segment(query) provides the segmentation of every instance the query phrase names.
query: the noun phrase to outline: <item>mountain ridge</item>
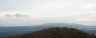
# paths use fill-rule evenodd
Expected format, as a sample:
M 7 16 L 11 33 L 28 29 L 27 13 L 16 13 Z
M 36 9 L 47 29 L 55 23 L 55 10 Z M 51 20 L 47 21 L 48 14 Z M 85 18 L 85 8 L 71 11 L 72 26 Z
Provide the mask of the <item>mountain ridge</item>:
M 91 28 L 90 26 L 87 27 L 87 26 L 84 26 L 80 24 L 68 24 L 68 23 L 52 23 L 50 24 L 51 23 L 43 24 L 43 25 L 36 25 L 36 26 L 12 26 L 12 27 L 0 27 L 0 30 L 2 30 L 2 31 L 0 31 L 0 36 L 8 36 L 8 35 L 18 35 L 18 34 L 24 34 L 24 33 L 28 33 L 33 31 L 41 30 L 41 29 L 50 28 L 50 27 L 68 27 L 68 28 L 76 28 L 76 29 L 82 30 L 93 34 L 96 34 L 96 33 L 93 32 L 96 32 L 95 30 L 96 30 L 96 27 L 92 26 Z M 82 26 L 83 26 L 83 27 Z M 93 27 L 94 27 L 94 28 Z
M 96 38 L 96 36 L 90 34 L 81 30 L 76 30 L 78 29 L 63 27 L 65 28 L 55 27 L 51 27 L 53 28 L 42 29 L 44 30 L 35 31 L 33 32 L 20 35 L 16 35 L 5 37 L 6 38 Z

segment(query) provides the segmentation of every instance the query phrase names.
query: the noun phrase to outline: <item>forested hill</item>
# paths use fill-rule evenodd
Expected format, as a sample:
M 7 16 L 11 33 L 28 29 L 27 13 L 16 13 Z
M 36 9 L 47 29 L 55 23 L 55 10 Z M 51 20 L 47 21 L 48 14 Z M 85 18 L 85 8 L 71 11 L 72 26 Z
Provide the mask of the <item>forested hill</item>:
M 92 35 L 83 31 L 71 28 L 65 28 L 67 27 L 62 28 L 54 27 L 53 28 L 43 29 L 44 30 L 35 31 L 31 33 L 28 33 L 20 35 L 16 35 L 5 37 L 6 38 L 96 38 L 96 36 L 94 35 Z M 4 38 L 4 37 L 3 36 L 3 38 Z

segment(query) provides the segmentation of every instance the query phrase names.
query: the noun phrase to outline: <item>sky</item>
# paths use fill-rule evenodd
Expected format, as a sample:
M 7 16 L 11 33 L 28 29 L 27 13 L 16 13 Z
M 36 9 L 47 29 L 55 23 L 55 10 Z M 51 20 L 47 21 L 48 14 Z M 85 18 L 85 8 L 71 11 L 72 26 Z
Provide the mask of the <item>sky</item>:
M 13 23 L 18 24 L 23 23 L 21 24 L 25 23 L 28 23 L 36 25 L 40 24 L 49 23 L 75 23 L 79 24 L 92 25 L 96 25 L 96 0 L 0 0 L 0 23 L 6 23 L 4 24 L 9 23 Z

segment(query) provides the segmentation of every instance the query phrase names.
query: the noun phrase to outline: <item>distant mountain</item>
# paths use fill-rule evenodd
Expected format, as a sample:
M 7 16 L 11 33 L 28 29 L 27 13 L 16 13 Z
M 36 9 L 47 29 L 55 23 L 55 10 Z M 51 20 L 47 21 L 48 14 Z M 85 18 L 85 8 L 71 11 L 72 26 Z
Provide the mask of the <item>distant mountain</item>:
M 96 30 L 96 26 L 89 26 L 80 24 L 68 23 L 45 23 L 47 24 L 43 24 L 43 27 L 45 25 L 49 27 L 63 27 L 76 28 L 82 30 Z
M 9 26 L 11 27 L 0 27 L 0 36 L 6 36 L 15 35 L 27 33 L 35 31 L 40 30 L 47 28 L 54 27 L 65 27 L 72 28 L 76 28 L 80 30 L 83 30 L 90 33 L 95 34 L 96 34 L 96 26 L 88 26 L 79 24 L 75 24 L 63 23 L 47 23 L 42 25 L 38 25 L 34 26 L 36 25 L 32 26 L 23 26 L 21 25 L 23 24 L 19 24 L 22 26 L 11 26 L 9 25 L 14 25 L 12 24 L 8 24 Z M 6 24 L 1 24 L 4 25 L 8 25 Z M 28 23 L 28 25 L 29 25 L 29 24 Z
M 94 35 L 92 35 L 83 31 L 71 28 L 65 28 L 67 27 L 62 28 L 58 27 L 60 28 L 57 27 L 53 27 L 55 28 L 50 28 L 37 31 L 35 31 L 33 32 L 20 35 L 14 35 L 6 37 L 2 37 L 5 38 L 96 38 L 96 36 Z
M 82 30 L 89 33 L 94 34 L 96 35 L 96 26 L 90 26 L 92 25 L 89 26 L 80 24 L 68 23 L 45 23 L 47 24 L 43 24 L 43 27 L 45 25 L 49 27 L 62 27 L 75 28 L 81 30 Z

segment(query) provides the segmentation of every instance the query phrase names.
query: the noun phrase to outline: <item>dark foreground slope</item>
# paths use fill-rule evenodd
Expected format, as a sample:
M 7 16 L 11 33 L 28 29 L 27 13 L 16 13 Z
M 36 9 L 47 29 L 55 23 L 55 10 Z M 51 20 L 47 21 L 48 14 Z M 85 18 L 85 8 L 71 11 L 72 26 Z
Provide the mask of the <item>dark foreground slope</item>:
M 14 35 L 14 36 L 5 37 L 5 38 L 96 38 L 95 36 L 91 35 L 90 34 L 80 30 L 74 29 L 73 28 L 65 28 L 65 27 L 64 28 L 57 28 L 56 26 L 55 28 L 48 28 L 48 29 L 43 29 L 43 30 L 36 31 L 31 33 L 23 34 L 22 35 Z M 4 38 L 4 37 L 3 38 Z
M 74 28 L 82 30 L 92 34 L 96 34 L 96 26 L 90 26 L 78 24 L 68 23 L 48 23 L 40 25 L 35 25 L 23 24 L 0 24 L 2 26 L 7 26 L 9 27 L 0 27 L 0 37 L 2 37 L 14 35 L 18 35 L 28 33 L 39 30 L 47 28 L 56 27 L 63 27 Z M 18 25 L 18 26 L 14 26 L 17 25 Z M 11 25 L 9 26 L 7 25 Z M 21 26 L 19 26 L 19 25 L 20 25 Z M 23 27 L 23 25 L 24 25 L 24 26 Z

